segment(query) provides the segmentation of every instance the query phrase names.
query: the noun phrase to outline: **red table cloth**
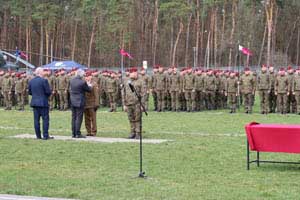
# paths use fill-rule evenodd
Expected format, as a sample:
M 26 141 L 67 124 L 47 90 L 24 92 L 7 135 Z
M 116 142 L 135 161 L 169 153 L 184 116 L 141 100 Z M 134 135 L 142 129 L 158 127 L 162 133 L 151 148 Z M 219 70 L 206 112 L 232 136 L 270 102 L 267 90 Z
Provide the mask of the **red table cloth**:
M 264 152 L 272 152 L 293 153 L 300 153 L 300 125 L 290 125 L 268 124 L 260 124 L 253 122 L 245 126 L 247 137 L 251 150 L 255 151 Z

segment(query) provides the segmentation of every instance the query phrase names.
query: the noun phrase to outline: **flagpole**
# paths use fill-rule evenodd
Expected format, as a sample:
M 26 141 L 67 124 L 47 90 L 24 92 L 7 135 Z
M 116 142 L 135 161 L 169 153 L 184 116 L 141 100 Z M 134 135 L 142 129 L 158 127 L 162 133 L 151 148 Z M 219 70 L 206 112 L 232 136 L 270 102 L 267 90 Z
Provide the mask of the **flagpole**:
M 124 57 L 121 53 L 121 84 L 123 81 L 124 67 Z
M 249 60 L 250 56 L 248 54 L 247 57 L 246 66 L 249 67 Z

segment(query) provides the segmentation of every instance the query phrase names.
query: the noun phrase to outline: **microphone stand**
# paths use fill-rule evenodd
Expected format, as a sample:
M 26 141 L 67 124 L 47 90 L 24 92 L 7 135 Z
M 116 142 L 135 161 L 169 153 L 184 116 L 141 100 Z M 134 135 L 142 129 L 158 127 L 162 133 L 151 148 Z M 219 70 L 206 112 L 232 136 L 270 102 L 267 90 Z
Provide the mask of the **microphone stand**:
M 146 178 L 145 172 L 144 172 L 142 168 L 143 166 L 143 154 L 142 137 L 142 117 L 143 111 L 147 117 L 148 115 L 148 114 L 143 104 L 142 103 L 142 98 L 140 94 L 136 91 L 135 87 L 131 87 L 133 88 L 133 91 L 138 99 L 138 102 L 140 106 L 140 133 L 141 131 L 140 136 L 140 169 L 138 177 L 141 178 Z

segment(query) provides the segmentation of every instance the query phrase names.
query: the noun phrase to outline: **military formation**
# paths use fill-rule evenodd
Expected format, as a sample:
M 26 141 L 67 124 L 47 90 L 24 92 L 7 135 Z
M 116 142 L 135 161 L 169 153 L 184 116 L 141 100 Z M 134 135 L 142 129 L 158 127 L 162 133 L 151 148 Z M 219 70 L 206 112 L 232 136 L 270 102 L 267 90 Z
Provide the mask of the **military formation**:
M 141 91 L 142 101 L 147 110 L 149 103 L 149 97 L 152 96 L 154 105 L 154 111 L 161 112 L 169 111 L 178 112 L 196 112 L 208 110 L 229 109 L 229 113 L 235 113 L 238 107 L 243 105 L 245 113 L 250 114 L 253 112 L 253 107 L 256 95 L 259 96 L 261 114 L 276 113 L 276 112 L 281 114 L 292 113 L 300 114 L 300 68 L 295 70 L 290 66 L 286 68 L 280 68 L 276 73 L 273 67 L 262 66 L 258 73 L 247 68 L 240 73 L 233 71 L 214 70 L 210 69 L 206 70 L 200 68 L 194 69 L 190 67 L 179 69 L 175 67 L 171 67 L 167 69 L 157 64 L 153 69 L 152 75 L 148 75 L 144 69 L 141 67 L 137 78 L 141 83 L 142 87 Z M 100 91 L 100 102 L 103 107 L 109 107 L 111 112 L 115 111 L 115 105 L 120 105 L 121 102 L 117 102 L 122 91 L 122 85 L 126 85 L 129 78 L 130 70 L 125 72 L 125 77 L 122 78 L 121 73 L 112 71 L 105 70 L 99 73 Z
M 258 74 L 246 67 L 243 72 L 227 71 L 186 67 L 181 69 L 175 67 L 165 68 L 157 64 L 150 75 L 144 68 L 137 69 L 137 79 L 141 86 L 140 92 L 144 106 L 148 111 L 149 105 L 149 98 L 153 99 L 154 111 L 161 112 L 171 111 L 176 112 L 196 112 L 208 110 L 229 109 L 229 113 L 235 113 L 240 106 L 243 106 L 245 113 L 250 114 L 253 112 L 253 107 L 255 96 L 259 96 L 260 106 L 260 111 L 262 114 L 275 113 L 282 113 L 280 114 L 293 113 L 300 114 L 300 68 L 295 69 L 291 67 L 281 68 L 276 72 L 273 67 L 262 66 Z M 130 78 L 130 69 L 126 69 L 123 77 L 121 71 L 101 70 L 88 70 L 86 74 L 93 82 L 96 86 L 92 95 L 87 95 L 87 102 L 86 108 L 107 107 L 109 112 L 116 112 L 119 106 L 124 110 L 124 95 L 122 95 L 124 89 L 128 83 L 132 81 Z M 22 111 L 28 102 L 28 83 L 32 76 L 25 73 L 11 72 L 0 71 L 0 105 L 6 110 L 16 109 Z M 49 100 L 50 110 L 57 110 L 64 111 L 70 108 L 69 94 L 70 90 L 69 82 L 74 76 L 75 70 L 67 71 L 62 69 L 55 71 L 46 70 L 47 74 L 46 78 L 48 81 L 52 90 L 52 94 Z M 90 109 L 87 118 L 96 115 Z M 91 130 L 89 134 L 93 135 L 96 130 Z M 96 123 L 91 117 L 92 124 Z

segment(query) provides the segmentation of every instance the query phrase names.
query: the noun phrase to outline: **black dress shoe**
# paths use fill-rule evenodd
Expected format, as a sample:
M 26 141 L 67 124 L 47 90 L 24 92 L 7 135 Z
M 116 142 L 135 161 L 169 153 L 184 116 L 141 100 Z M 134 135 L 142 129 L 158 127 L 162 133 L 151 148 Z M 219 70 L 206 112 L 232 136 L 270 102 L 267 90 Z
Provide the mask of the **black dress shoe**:
M 51 136 L 42 138 L 42 140 L 47 140 L 54 139 L 54 137 L 49 137 Z
M 81 135 L 76 135 L 76 138 L 87 138 L 85 136 Z
M 41 137 L 37 137 L 36 140 L 41 140 L 42 138 Z
M 129 139 L 133 139 L 137 136 L 135 135 L 137 134 L 133 133 L 127 138 Z
M 140 139 L 140 135 L 138 133 L 135 137 L 135 139 L 139 140 Z

